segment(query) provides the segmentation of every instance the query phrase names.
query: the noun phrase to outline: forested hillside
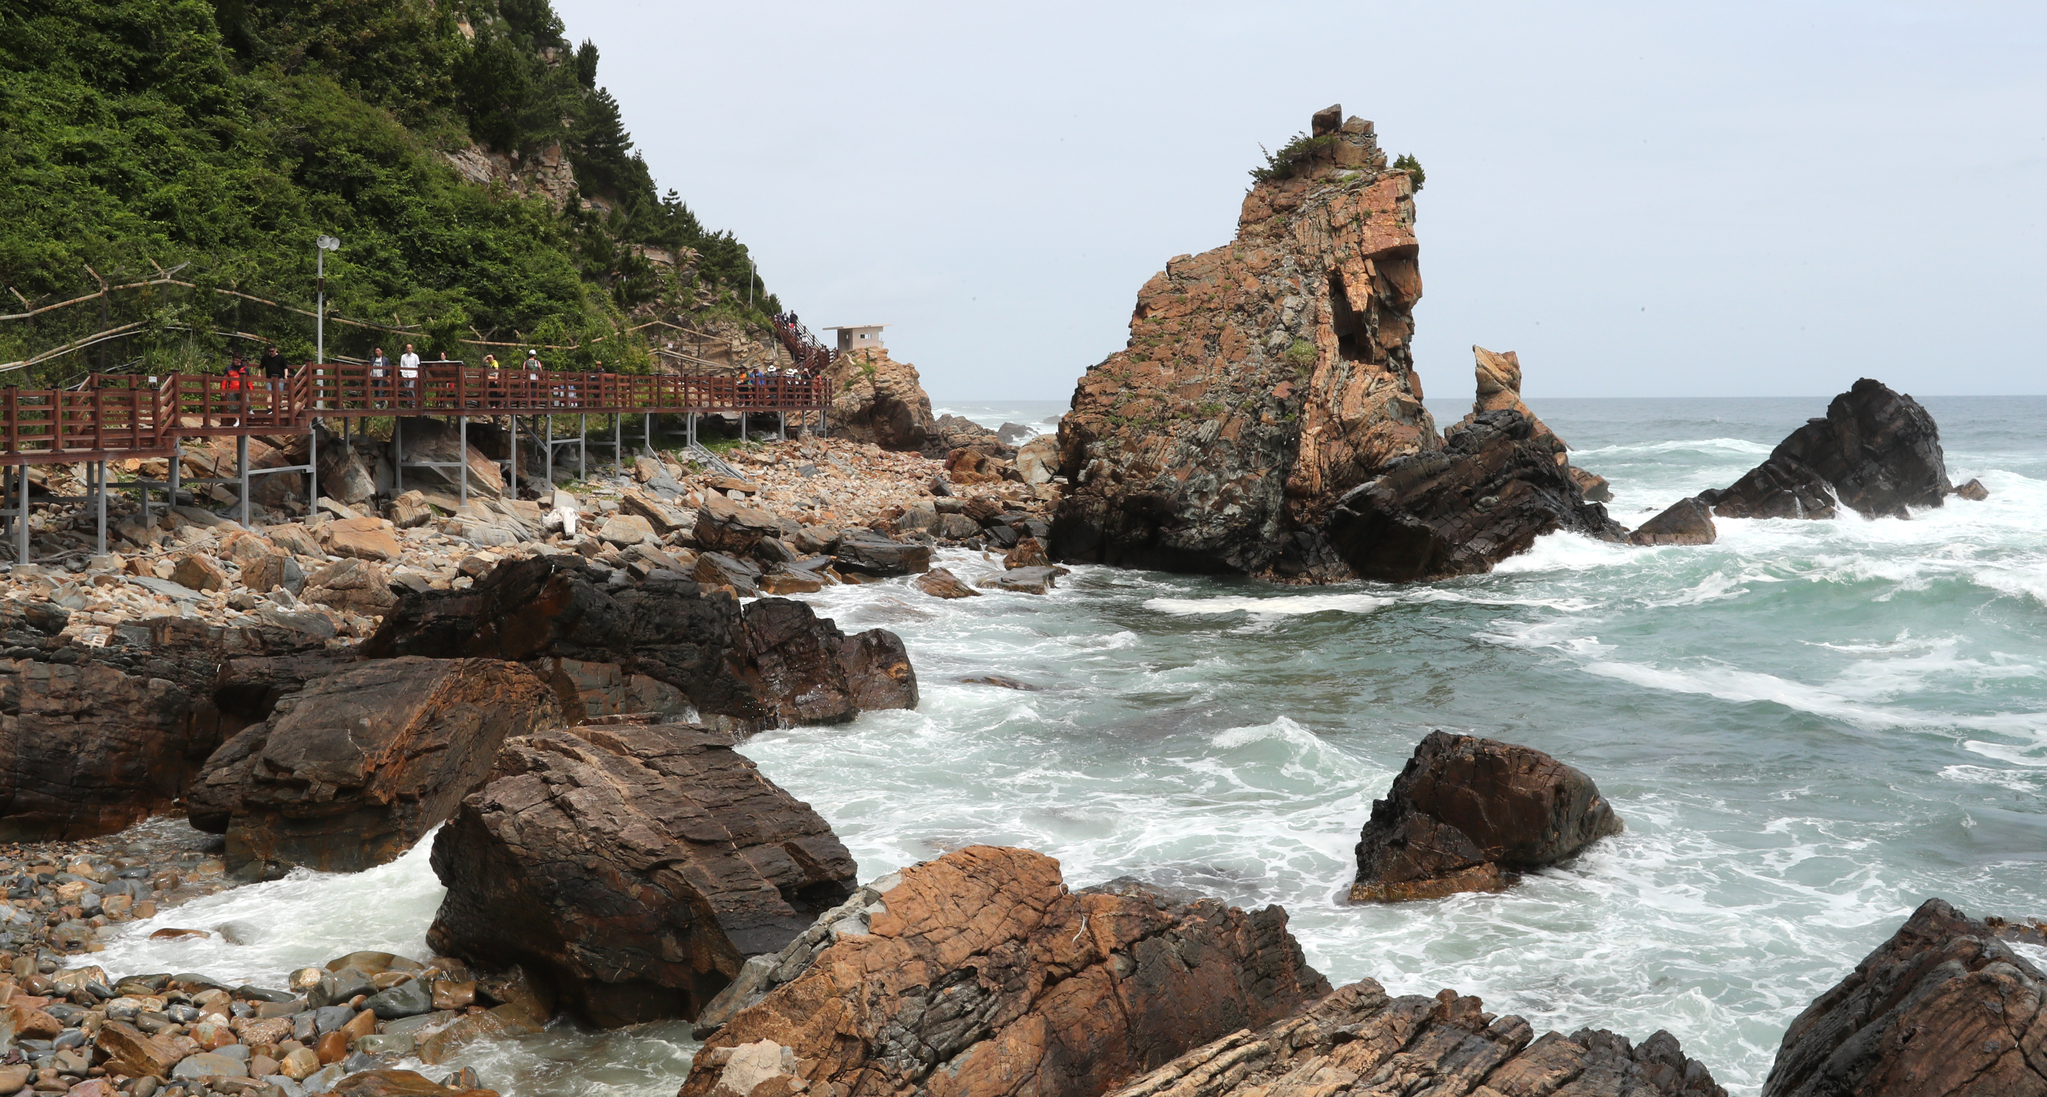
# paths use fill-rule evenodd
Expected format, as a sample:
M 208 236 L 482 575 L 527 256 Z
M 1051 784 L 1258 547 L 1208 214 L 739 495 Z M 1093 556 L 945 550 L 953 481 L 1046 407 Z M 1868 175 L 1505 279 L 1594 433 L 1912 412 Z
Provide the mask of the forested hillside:
M 251 297 L 310 311 L 314 296 L 315 238 L 331 234 L 343 244 L 326 258 L 329 358 L 362 358 L 372 344 L 414 342 L 475 361 L 488 343 L 547 344 L 559 365 L 644 366 L 644 339 L 623 329 L 651 318 L 754 321 L 779 306 L 754 279 L 745 249 L 728 233 L 708 232 L 673 189 L 661 196 L 599 80 L 598 46 L 572 46 L 547 0 L 16 0 L 0 6 L 0 281 L 9 291 L 0 312 L 21 313 L 126 284 L 156 282 L 0 324 L 0 362 L 45 359 L 0 375 L 0 383 L 31 383 L 103 367 L 213 368 L 248 336 L 277 340 L 294 361 L 312 355 L 312 319 Z

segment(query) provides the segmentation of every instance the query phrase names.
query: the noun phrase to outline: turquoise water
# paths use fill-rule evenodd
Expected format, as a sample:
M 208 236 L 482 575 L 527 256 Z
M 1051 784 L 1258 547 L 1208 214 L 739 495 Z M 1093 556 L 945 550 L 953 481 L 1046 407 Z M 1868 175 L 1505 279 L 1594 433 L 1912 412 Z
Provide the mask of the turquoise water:
M 2047 482 L 2046 399 L 1930 399 L 1956 481 L 1980 476 L 1994 495 L 1901 521 L 1722 521 L 1716 546 L 1633 549 L 1556 535 L 1487 576 L 1406 588 L 1368 584 L 1312 589 L 1081 567 L 1052 594 L 936 601 L 900 581 L 830 590 L 810 600 L 849 630 L 884 625 L 905 637 L 921 679 L 921 709 L 760 735 L 742 746 L 768 776 L 815 805 L 856 854 L 863 879 L 976 842 L 1025 845 L 1057 856 L 1074 886 L 1129 874 L 1254 905 L 1283 903 L 1312 962 L 1336 983 L 1372 976 L 1397 993 L 1454 987 L 1547 1028 L 1607 1027 L 1639 1039 L 1667 1027 L 1734 1092 L 1757 1090 L 1787 1022 L 1933 894 L 1976 914 L 2047 915 Z M 1418 740 L 1438 727 L 1544 748 L 1593 775 L 1627 824 L 1626 832 L 1506 893 L 1382 907 L 1344 905 L 1357 829 Z M 306 874 L 201 900 L 140 925 L 103 958 L 122 970 L 195 970 L 274 985 L 290 968 L 368 946 L 418 954 L 439 895 L 423 845 L 397 863 L 353 877 Z M 1683 495 L 1732 482 L 1826 400 L 1540 401 L 1535 408 L 1616 491 L 1615 515 L 1632 525 Z M 506 1094 L 673 1094 L 695 1049 L 683 1024 L 590 1035 L 561 1024 L 543 1036 L 477 1049 L 461 1060 Z M 154 927 L 226 924 L 241 942 L 147 942 Z M 954 409 L 997 426 L 1038 406 L 960 403 Z M 969 578 L 999 562 L 953 551 L 939 561 Z M 1030 692 L 960 682 L 989 673 L 1022 680 Z
M 1487 576 L 1406 589 L 1370 584 L 1311 589 L 1083 567 L 1048 599 L 1001 595 L 947 604 L 900 585 L 841 588 L 815 600 L 849 629 L 885 625 L 906 637 L 925 691 L 922 710 L 760 735 L 744 748 L 771 777 L 817 806 L 854 851 L 866 877 L 973 842 L 1026 845 L 1058 856 L 1075 885 L 1126 874 L 1207 891 L 1241 904 L 1283 903 L 1313 963 L 1337 982 L 1370 976 L 1403 993 L 1451 986 L 1547 1027 L 1607 1026 L 1638 1039 L 1666 1027 L 1735 1091 L 1759 1087 L 1786 1023 L 1932 894 L 1979 913 L 2042 915 L 2047 869 L 2047 446 L 2038 431 L 2047 399 L 1930 399 L 1956 480 L 1980 476 L 1994 494 L 1905 521 L 1725 521 L 1714 547 L 1634 549 L 1557 535 Z M 1358 827 L 1418 740 L 1434 727 L 1496 737 L 1548 750 L 1593 775 L 1627 823 L 1626 833 L 1508 893 L 1387 907 L 1342 904 Z M 1683 495 L 1734 480 L 1825 400 L 1633 401 L 1542 402 L 1534 409 L 1577 449 L 1576 461 L 1614 482 L 1616 517 L 1632 525 Z M 992 672 L 1040 687 L 1031 693 L 958 682 Z M 963 573 L 994 565 L 964 552 L 948 562 Z

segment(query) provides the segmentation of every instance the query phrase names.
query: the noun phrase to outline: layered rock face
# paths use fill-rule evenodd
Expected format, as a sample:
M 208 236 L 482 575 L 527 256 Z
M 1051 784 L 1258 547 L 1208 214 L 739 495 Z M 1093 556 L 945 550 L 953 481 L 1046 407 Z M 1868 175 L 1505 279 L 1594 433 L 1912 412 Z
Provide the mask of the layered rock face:
M 1587 775 L 1537 750 L 1500 742 L 1436 731 L 1422 741 L 1385 798 L 1376 800 L 1356 848 L 1358 875 L 1349 895 L 1352 901 L 1392 901 L 1437 897 L 1462 891 L 1497 890 L 1511 882 L 1511 872 L 1546 865 L 1572 855 L 1596 839 L 1621 832 L 1622 823 Z
M 1391 999 L 1377 982 L 1369 979 L 1345 986 L 1302 1013 L 1255 1032 L 1238 1032 L 1194 1051 L 1114 1091 L 1113 1097 L 1264 1097 L 1283 1094 L 1473 1094 L 1482 1097 L 1725 1097 L 1704 1064 L 1685 1057 L 1675 1037 L 1661 1030 L 1639 1045 L 1609 1031 L 1584 1029 L 1567 1036 L 1552 1031 L 1536 1039 L 1524 1018 L 1486 1013 L 1479 999 L 1444 990 L 1432 998 L 1412 995 Z
M 723 735 L 690 726 L 623 723 L 544 732 L 507 741 L 487 785 L 468 799 L 436 839 L 431 864 L 449 890 L 428 934 L 431 947 L 499 970 L 517 964 L 549 982 L 567 1006 L 597 1024 L 612 1026 L 665 1017 L 692 1017 L 738 973 L 749 956 L 777 951 L 853 890 L 855 866 L 848 852 L 816 813 L 761 776 Z
M 1881 1095 L 2012 1097 L 2047 1094 L 2047 1045 L 2047 977 L 1996 936 L 1986 923 L 1970 918 L 1940 899 L 1930 899 L 1887 941 L 1861 961 L 1847 978 L 1818 998 L 1789 1025 L 1763 1091 L 1764 1097 L 1877 1097 Z
M 843 721 L 855 716 L 864 697 L 879 707 L 914 707 L 916 683 L 900 638 L 882 629 L 849 637 L 801 604 L 767 598 L 750 604 L 743 615 L 736 598 L 675 577 L 630 587 L 598 583 L 581 559 L 552 555 L 500 564 L 467 591 L 405 595 L 361 650 L 367 658 L 420 655 L 442 658 L 481 656 L 519 661 L 559 658 L 617 664 L 627 674 L 642 675 L 678 689 L 700 712 L 730 716 L 748 724 Z M 833 655 L 810 660 L 794 671 L 776 653 L 800 650 Z M 583 706 L 581 698 L 563 698 L 564 709 Z
M 1537 537 L 1563 528 L 1615 541 L 1627 534 L 1599 505 L 1586 502 L 1553 439 L 1536 434 L 1537 423 L 1514 409 L 1478 413 L 1467 423 L 1451 428 L 1444 448 L 1393 461 L 1380 475 L 1338 498 L 1325 526 L 1328 545 L 1358 578 L 1406 582 L 1485 572 L 1502 559 L 1526 550 Z
M 758 999 L 735 1009 L 697 1055 L 680 1097 L 767 1097 L 794 1092 L 952 1097 L 1093 1097 L 1206 1041 L 1282 1018 L 1328 992 L 1328 983 L 1306 965 L 1278 907 L 1247 914 L 1213 901 L 1163 895 L 1131 881 L 1068 892 L 1055 861 L 1030 851 L 975 846 L 904 871 L 873 886 L 754 972 Z
M 1522 371 L 1516 352 L 1496 352 L 1474 345 L 1476 392 L 1473 412 L 1462 421 L 1468 426 L 1479 415 L 1489 411 L 1510 410 L 1520 413 L 1530 421 L 1534 438 L 1540 443 L 1551 447 L 1557 464 L 1566 466 L 1567 473 L 1589 502 L 1610 502 L 1611 492 L 1605 480 L 1597 475 L 1569 465 L 1568 446 L 1529 409 L 1521 397 Z
M 833 400 L 827 412 L 827 426 L 836 435 L 894 450 L 920 450 L 938 435 L 932 406 L 913 364 L 894 362 L 882 348 L 869 348 L 838 355 L 824 373 L 833 385 Z
M 216 750 L 186 797 L 190 820 L 198 828 L 227 835 L 228 867 L 248 875 L 274 876 L 300 865 L 327 871 L 357 871 L 393 860 L 453 813 L 461 799 L 483 784 L 505 738 L 561 722 L 554 694 L 540 678 L 519 664 L 484 659 L 436 660 L 413 657 L 384 661 L 340 671 L 282 699 L 273 718 L 245 729 Z
M 1086 372 L 1059 429 L 1059 466 L 1073 486 L 1054 520 L 1053 546 L 1060 559 L 1175 570 L 1343 578 L 1345 568 L 1320 542 L 1320 521 L 1333 500 L 1395 459 L 1440 448 L 1410 356 L 1411 311 L 1421 295 L 1411 176 L 1387 167 L 1370 122 L 1325 112 L 1315 119 L 1315 146 L 1289 176 L 1255 185 L 1244 200 L 1235 241 L 1200 255 L 1175 258 L 1140 290 L 1128 346 Z
M 225 735 L 241 728 L 243 720 L 216 707 L 213 696 L 217 671 L 224 661 L 321 648 L 322 638 L 279 626 L 213 627 L 199 621 L 168 616 L 125 627 L 105 648 L 87 649 L 66 646 L 61 635 L 69 615 L 56 606 L 30 605 L 21 616 L 0 610 L 0 635 L 18 657 L 0 661 L 0 840 L 27 840 L 88 837 L 111 833 L 174 805 Z
M 1830 403 L 1825 417 L 1811 420 L 1791 433 L 1764 462 L 1725 489 L 1703 492 L 1697 497 L 1722 518 L 1829 518 L 1837 516 L 1837 503 L 1866 517 L 1909 517 L 1908 508 L 1940 506 L 1951 488 L 1935 422 L 1918 401 L 1865 377 Z

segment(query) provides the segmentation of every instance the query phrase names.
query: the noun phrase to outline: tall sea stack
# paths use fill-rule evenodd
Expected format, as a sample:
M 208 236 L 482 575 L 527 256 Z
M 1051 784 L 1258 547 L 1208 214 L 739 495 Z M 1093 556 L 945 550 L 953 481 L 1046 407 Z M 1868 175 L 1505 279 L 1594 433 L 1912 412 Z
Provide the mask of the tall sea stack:
M 1421 287 L 1413 199 L 1422 174 L 1411 159 L 1390 168 L 1371 123 L 1330 108 L 1314 115 L 1312 129 L 1274 154 L 1243 201 L 1236 240 L 1202 255 L 1176 257 L 1139 292 L 1128 345 L 1083 375 L 1058 433 L 1060 470 L 1071 485 L 1053 522 L 1053 551 L 1060 559 L 1189 572 L 1236 572 L 1290 581 L 1420 580 L 1484 570 L 1553 529 L 1572 529 L 1610 538 L 1624 535 L 1574 482 L 1558 441 L 1521 408 L 1493 410 L 1441 437 L 1426 407 L 1409 346 Z
M 1414 226 L 1415 173 L 1389 166 L 1371 123 L 1331 108 L 1315 115 L 1311 135 L 1292 144 L 1244 198 L 1235 241 L 1200 255 L 1176 257 L 1140 291 L 1127 347 L 1086 371 L 1059 430 L 1060 467 L 1074 487 L 1055 520 L 1054 549 L 1064 559 L 1198 572 L 1239 572 L 1310 578 L 1349 577 L 1316 531 L 1330 502 L 1395 458 L 1441 447 L 1410 358 L 1411 310 L 1422 294 Z

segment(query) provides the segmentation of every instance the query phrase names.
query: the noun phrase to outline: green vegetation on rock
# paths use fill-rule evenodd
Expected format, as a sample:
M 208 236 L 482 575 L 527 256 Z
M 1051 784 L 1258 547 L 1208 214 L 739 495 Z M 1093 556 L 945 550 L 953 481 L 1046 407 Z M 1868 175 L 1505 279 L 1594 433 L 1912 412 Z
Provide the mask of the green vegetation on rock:
M 329 357 L 356 358 L 409 341 L 473 360 L 483 352 L 462 339 L 578 347 L 547 353 L 551 365 L 637 368 L 648 362 L 644 341 L 620 331 L 645 319 L 708 312 L 752 326 L 781 306 L 756 280 L 745 248 L 728 233 L 709 232 L 673 190 L 661 196 L 622 123 L 617 102 L 597 84 L 598 47 L 573 48 L 546 0 L 75 0 L 64 5 L 15 5 L 0 13 L 0 104 L 9 134 L 0 144 L 0 275 L 10 310 L 50 305 L 113 285 L 159 280 L 167 269 L 179 283 L 116 291 L 85 304 L 0 323 L 0 361 L 15 361 L 128 324 L 134 329 L 0 381 L 27 384 L 120 365 L 216 369 L 230 350 L 256 350 L 235 332 L 276 341 L 294 361 L 312 355 L 313 320 L 224 290 L 311 310 L 314 296 L 314 239 L 331 233 L 343 246 L 326 257 Z M 390 334 L 335 321 L 336 316 L 411 331 Z M 678 258 L 673 266 L 648 261 L 649 246 Z
M 1266 151 L 1261 143 L 1260 149 L 1265 155 L 1266 163 L 1249 171 L 1256 183 L 1273 182 L 1291 177 L 1301 167 L 1310 161 L 1316 152 L 1334 145 L 1337 139 L 1333 133 L 1312 137 L 1303 132 L 1297 134 L 1277 152 Z

